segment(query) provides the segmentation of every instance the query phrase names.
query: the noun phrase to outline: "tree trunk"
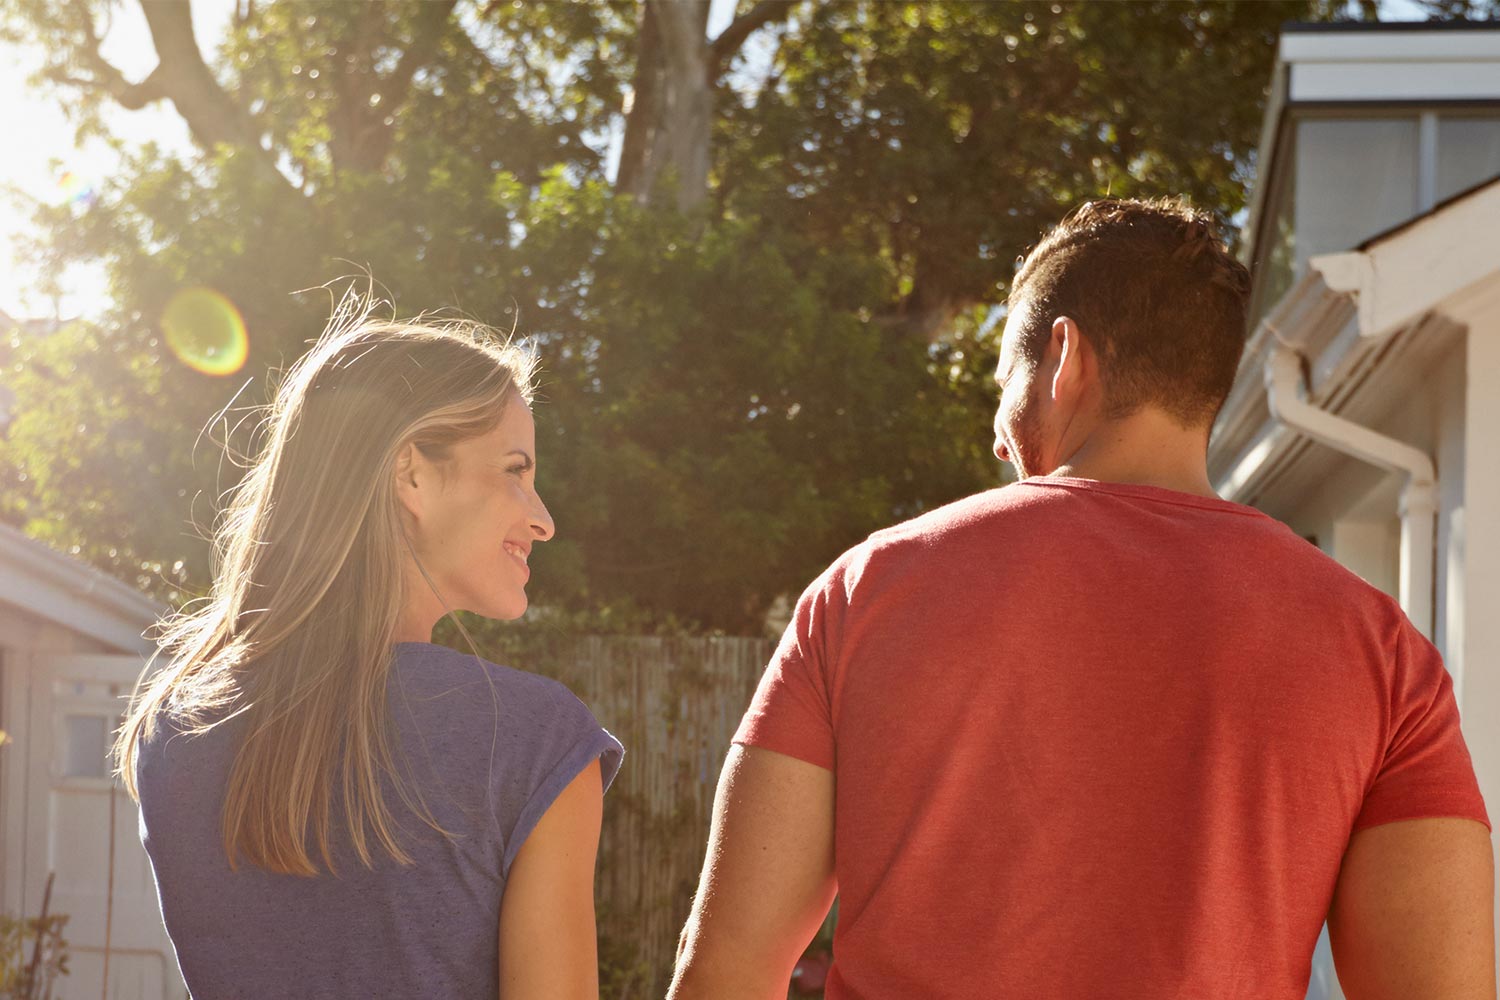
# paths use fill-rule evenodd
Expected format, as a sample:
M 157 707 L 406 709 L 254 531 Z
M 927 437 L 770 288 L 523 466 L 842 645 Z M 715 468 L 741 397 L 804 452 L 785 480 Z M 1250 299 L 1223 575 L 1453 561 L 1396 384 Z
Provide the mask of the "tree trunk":
M 644 0 L 638 41 L 632 106 L 628 115 L 616 183 L 617 191 L 650 203 L 664 181 L 675 185 L 675 205 L 681 211 L 691 211 L 703 203 L 708 193 L 715 88 L 718 80 L 748 36 L 763 25 L 788 16 L 797 6 L 792 0 L 762 0 L 732 22 L 718 38 L 711 41 L 706 36 L 710 0 Z
M 645 203 L 652 202 L 663 182 L 675 184 L 675 202 L 679 210 L 688 211 L 700 204 L 707 194 L 713 82 L 709 76 L 710 52 L 705 32 L 710 0 L 646 0 L 642 10 L 632 108 L 628 114 L 616 189 Z
M 636 65 L 629 108 L 626 113 L 625 133 L 616 178 L 616 190 L 644 202 L 648 201 L 653 175 L 649 169 L 650 155 L 657 114 L 656 105 L 662 74 L 659 37 L 654 16 L 647 6 L 640 9 L 636 49 Z
M 384 78 L 375 71 L 376 50 L 401 45 L 400 40 L 393 37 L 390 12 L 374 2 L 363 8 L 354 36 L 339 45 L 333 61 L 335 100 L 330 117 L 329 153 L 335 171 L 373 171 L 382 168 L 390 152 L 395 130 L 384 122 L 395 117 L 409 96 L 416 70 L 432 61 L 457 0 L 428 0 L 417 7 L 411 26 L 411 38 L 405 43 L 396 66 Z
M 709 44 L 706 37 L 706 24 L 709 11 L 709 0 L 648 0 L 647 7 L 657 22 L 662 66 L 661 87 L 657 104 L 658 116 L 649 161 L 656 182 L 674 183 L 677 208 L 685 213 L 697 207 L 707 196 L 714 81 L 709 78 Z

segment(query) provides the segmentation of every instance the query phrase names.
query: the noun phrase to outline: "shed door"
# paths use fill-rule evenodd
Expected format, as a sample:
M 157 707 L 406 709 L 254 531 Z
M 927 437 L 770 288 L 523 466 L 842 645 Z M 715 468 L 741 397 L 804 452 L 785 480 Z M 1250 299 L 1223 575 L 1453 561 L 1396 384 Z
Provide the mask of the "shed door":
M 63 1000 L 90 1000 L 104 996 L 117 1000 L 178 1000 L 187 996 L 161 919 L 148 858 L 138 839 L 138 809 L 120 784 L 111 779 L 107 753 L 143 664 L 141 657 L 113 655 L 36 656 L 31 673 L 29 727 L 39 753 L 29 769 L 27 795 L 30 818 L 25 842 L 25 895 L 34 913 L 48 872 L 56 872 L 50 910 L 69 916 L 64 932 L 70 956 L 69 973 L 58 980 L 55 996 Z M 109 936 L 108 991 L 104 991 L 106 922 Z

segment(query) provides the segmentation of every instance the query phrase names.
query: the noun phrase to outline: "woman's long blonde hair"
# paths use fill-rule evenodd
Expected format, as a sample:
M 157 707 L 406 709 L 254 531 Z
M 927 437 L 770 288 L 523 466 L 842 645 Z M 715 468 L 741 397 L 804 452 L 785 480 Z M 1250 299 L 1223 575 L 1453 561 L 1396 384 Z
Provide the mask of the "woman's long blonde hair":
M 232 867 L 240 856 L 272 872 L 316 875 L 308 839 L 315 840 L 324 863 L 331 869 L 334 800 L 340 802 L 354 849 L 363 865 L 373 865 L 370 838 L 400 863 L 411 863 L 397 839 L 395 819 L 382 794 L 382 778 L 389 778 L 403 804 L 433 828 L 440 829 L 416 791 L 400 779 L 386 696 L 393 640 L 406 597 L 404 559 L 415 558 L 403 528 L 393 480 L 398 455 L 408 442 L 440 461 L 454 443 L 493 430 L 513 393 L 531 402 L 535 363 L 488 328 L 470 322 L 398 322 L 373 319 L 370 300 L 350 295 L 338 306 L 325 332 L 283 378 L 261 424 L 264 442 L 215 527 L 213 591 L 197 609 L 181 611 L 162 622 L 159 654 L 168 661 L 136 694 L 114 748 L 126 789 L 137 799 L 136 764 L 139 741 L 151 737 L 165 715 L 195 733 L 243 715 L 243 735 L 230 772 L 222 817 L 223 843 Z

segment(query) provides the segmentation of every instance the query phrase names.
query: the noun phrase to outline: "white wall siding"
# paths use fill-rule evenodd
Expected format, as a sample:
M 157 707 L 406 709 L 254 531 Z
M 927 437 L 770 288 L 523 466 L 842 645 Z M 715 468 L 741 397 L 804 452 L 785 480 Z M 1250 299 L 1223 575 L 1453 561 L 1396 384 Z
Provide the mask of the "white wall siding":
M 1462 705 L 1465 722 L 1465 734 L 1492 819 L 1500 818 L 1500 612 L 1500 496 L 1500 354 L 1500 319 L 1492 315 L 1490 324 L 1472 327 L 1468 339 L 1465 487 L 1464 491 L 1464 563 L 1461 574 L 1465 602 L 1476 614 L 1466 616 L 1462 631 L 1464 682 Z M 1500 923 L 1500 901 L 1496 920 Z
M 1439 506 L 1437 522 L 1434 621 L 1434 642 L 1442 653 L 1462 701 L 1462 687 L 1466 664 L 1464 640 L 1465 606 L 1463 580 L 1466 538 L 1465 525 L 1466 450 L 1467 338 L 1441 364 L 1429 382 L 1436 397 L 1437 439 L 1434 456 L 1439 482 Z

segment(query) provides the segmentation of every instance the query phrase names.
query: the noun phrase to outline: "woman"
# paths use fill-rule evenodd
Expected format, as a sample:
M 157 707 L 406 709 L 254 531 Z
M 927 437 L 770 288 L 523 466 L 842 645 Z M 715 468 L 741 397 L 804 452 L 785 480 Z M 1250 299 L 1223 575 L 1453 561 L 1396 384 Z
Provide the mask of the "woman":
M 603 797 L 624 751 L 563 685 L 431 644 L 432 627 L 456 609 L 508 620 L 525 612 L 529 552 L 555 530 L 535 487 L 536 458 L 530 359 L 474 325 L 376 322 L 347 302 L 311 351 L 288 372 L 267 417 L 264 444 L 215 532 L 216 578 L 208 602 L 167 622 L 162 647 L 168 661 L 136 698 L 116 745 L 121 773 L 140 803 L 142 835 L 154 869 L 166 926 L 193 997 L 598 997 L 592 888 Z

